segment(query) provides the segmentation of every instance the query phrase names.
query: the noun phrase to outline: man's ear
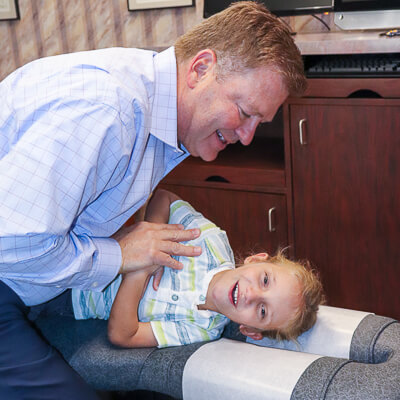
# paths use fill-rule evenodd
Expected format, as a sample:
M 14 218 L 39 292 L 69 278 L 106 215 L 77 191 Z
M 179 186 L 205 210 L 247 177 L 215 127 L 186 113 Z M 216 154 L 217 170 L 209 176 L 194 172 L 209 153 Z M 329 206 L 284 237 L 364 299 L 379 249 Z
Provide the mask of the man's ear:
M 194 88 L 200 80 L 204 78 L 207 74 L 213 71 L 217 61 L 215 52 L 210 49 L 205 49 L 198 52 L 191 60 L 189 64 L 188 72 L 187 77 L 187 83 L 190 88 Z
M 267 260 L 269 256 L 267 253 L 259 253 L 248 257 L 244 260 L 244 264 L 252 263 L 257 262 L 263 262 Z
M 254 340 L 260 340 L 264 337 L 263 336 L 260 330 L 255 328 L 249 327 L 244 325 L 240 325 L 239 329 L 242 334 L 251 338 Z

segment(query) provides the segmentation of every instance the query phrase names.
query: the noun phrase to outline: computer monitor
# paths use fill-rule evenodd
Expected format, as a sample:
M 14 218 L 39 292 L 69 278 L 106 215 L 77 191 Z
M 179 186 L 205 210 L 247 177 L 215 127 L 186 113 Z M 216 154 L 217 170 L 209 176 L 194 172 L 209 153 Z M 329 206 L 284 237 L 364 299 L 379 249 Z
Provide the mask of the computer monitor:
M 326 11 L 335 12 L 335 23 L 342 29 L 386 29 L 400 27 L 400 0 L 263 0 L 263 2 L 270 11 L 279 16 L 284 16 L 321 13 Z M 206 18 L 224 9 L 234 2 L 230 0 L 204 0 L 204 17 Z
M 321 13 L 327 11 L 333 11 L 333 6 L 334 0 L 263 0 L 263 2 L 270 11 L 276 15 L 281 16 Z M 224 9 L 234 2 L 230 0 L 204 0 L 204 17 L 206 18 Z
M 334 7 L 335 11 L 339 11 L 343 12 L 350 11 L 358 11 L 381 10 L 389 10 L 400 9 L 400 0 L 334 0 Z

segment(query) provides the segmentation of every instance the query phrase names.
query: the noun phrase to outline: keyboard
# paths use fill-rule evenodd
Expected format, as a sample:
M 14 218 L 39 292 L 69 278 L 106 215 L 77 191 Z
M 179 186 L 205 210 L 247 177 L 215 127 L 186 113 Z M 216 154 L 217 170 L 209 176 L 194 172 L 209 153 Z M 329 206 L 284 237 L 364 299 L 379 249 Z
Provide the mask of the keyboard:
M 308 78 L 385 78 L 400 77 L 400 53 L 384 53 L 380 54 L 362 54 L 340 55 L 320 55 L 304 56 L 305 71 Z

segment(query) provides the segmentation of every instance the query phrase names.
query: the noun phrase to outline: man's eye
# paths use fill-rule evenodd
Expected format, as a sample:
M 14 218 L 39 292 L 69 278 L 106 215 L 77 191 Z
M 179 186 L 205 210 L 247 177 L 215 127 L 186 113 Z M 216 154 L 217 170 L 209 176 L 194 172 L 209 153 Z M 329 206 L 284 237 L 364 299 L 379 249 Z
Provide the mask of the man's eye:
M 268 283 L 268 275 L 265 275 L 264 280 L 264 285 L 266 286 Z
M 252 117 L 244 111 L 241 107 L 239 107 L 240 113 L 243 117 L 248 118 Z

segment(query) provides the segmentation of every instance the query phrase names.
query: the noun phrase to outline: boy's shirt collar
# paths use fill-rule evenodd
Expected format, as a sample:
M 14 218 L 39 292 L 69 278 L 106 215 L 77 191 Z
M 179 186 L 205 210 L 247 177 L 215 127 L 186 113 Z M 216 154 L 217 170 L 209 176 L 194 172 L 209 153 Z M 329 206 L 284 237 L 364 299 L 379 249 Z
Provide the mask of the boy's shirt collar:
M 197 296 L 193 303 L 192 308 L 194 310 L 202 317 L 206 318 L 219 313 L 209 310 L 201 310 L 196 306 L 200 305 L 205 304 L 206 300 L 207 293 L 209 285 L 213 277 L 218 273 L 234 268 L 230 265 L 226 265 L 226 264 L 212 270 L 208 271 L 203 280 L 202 285 L 200 290 L 196 291 Z

